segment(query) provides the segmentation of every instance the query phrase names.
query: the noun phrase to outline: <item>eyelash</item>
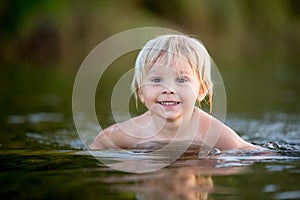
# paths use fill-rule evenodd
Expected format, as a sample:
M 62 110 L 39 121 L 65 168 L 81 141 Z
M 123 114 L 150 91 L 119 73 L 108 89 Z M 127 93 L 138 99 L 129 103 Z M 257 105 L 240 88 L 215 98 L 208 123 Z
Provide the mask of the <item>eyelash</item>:
M 179 83 L 184 83 L 188 82 L 188 78 L 186 77 L 180 77 L 176 79 L 176 82 Z M 155 78 L 151 79 L 151 82 L 157 84 L 161 82 L 161 78 Z
M 161 81 L 161 79 L 159 78 L 155 78 L 151 79 L 151 82 L 154 83 L 160 83 Z
M 186 77 L 181 77 L 177 78 L 176 82 L 180 83 L 184 83 L 188 81 L 188 78 Z

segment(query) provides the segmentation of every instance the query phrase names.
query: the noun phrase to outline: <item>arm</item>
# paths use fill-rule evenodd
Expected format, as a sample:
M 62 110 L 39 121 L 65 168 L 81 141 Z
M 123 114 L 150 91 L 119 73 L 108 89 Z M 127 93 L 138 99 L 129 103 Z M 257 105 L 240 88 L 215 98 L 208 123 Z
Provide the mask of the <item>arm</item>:
M 256 150 L 261 149 L 261 148 L 250 143 L 244 140 L 236 133 L 230 128 L 224 124 L 218 140 L 215 146 L 220 149 L 223 150 L 237 149 L 242 150 Z
M 203 133 L 205 133 L 205 141 L 209 146 L 215 145 L 215 147 L 220 149 L 221 150 L 239 149 L 240 150 L 256 150 L 261 149 L 261 148 L 243 140 L 241 137 L 230 128 L 226 125 L 217 119 L 205 112 L 201 110 L 200 113 L 200 119 L 201 123 L 200 126 L 202 130 Z
M 133 146 L 136 142 L 136 140 L 131 136 L 123 132 L 120 128 L 120 124 L 115 124 L 105 129 L 99 133 L 89 147 L 91 150 L 95 150 L 114 149 L 129 148 Z
M 106 129 L 105 129 L 98 134 L 94 140 L 89 146 L 90 149 L 93 150 L 102 150 L 111 148 L 113 149 L 117 149 L 118 147 L 111 141 L 114 140 L 114 135 L 118 134 L 116 133 L 117 129 L 116 124 L 111 126 Z

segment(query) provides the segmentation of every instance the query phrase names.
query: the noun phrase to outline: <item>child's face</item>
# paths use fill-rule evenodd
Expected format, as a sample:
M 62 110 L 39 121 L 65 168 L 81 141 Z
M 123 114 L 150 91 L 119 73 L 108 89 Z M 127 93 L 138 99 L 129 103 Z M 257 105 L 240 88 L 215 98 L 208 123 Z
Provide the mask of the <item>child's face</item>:
M 143 80 L 139 95 L 140 100 L 142 101 L 151 112 L 167 120 L 171 120 L 172 121 L 180 118 L 187 114 L 191 114 L 194 108 L 195 103 L 197 99 L 200 95 L 200 82 L 198 77 L 192 68 L 189 63 L 184 60 L 177 57 L 171 64 L 171 66 L 166 66 L 166 62 L 163 55 L 147 72 Z

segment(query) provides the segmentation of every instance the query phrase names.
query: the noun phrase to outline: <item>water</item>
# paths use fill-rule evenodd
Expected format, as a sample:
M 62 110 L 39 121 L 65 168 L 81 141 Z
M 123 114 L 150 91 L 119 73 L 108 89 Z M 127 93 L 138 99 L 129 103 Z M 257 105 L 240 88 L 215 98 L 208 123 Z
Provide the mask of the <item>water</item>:
M 80 140 L 74 127 L 71 111 L 71 95 L 73 77 L 65 76 L 63 71 L 57 70 L 37 69 L 33 70 L 1 70 L 0 79 L 1 86 L 0 101 L 1 105 L 0 122 L 0 182 L 1 186 L 0 195 L 1 199 L 175 199 L 300 199 L 300 132 L 299 99 L 299 80 L 297 74 L 293 75 L 292 70 L 286 71 L 291 81 L 282 78 L 278 74 L 261 71 L 257 73 L 239 72 L 236 68 L 223 77 L 228 86 L 228 97 L 229 112 L 226 119 L 226 123 L 235 130 L 247 141 L 269 148 L 270 152 L 239 151 L 235 150 L 212 154 L 200 159 L 198 155 L 198 149 L 191 149 L 170 165 L 157 171 L 146 173 L 128 173 L 118 171 L 104 165 L 88 152 Z M 118 164 L 134 163 L 136 166 L 142 162 L 151 165 L 159 164 L 162 160 L 159 154 L 154 158 L 147 155 L 147 151 L 103 151 L 99 155 Z M 105 126 L 111 123 L 110 115 L 101 110 L 108 106 L 100 104 L 99 109 L 101 114 L 100 119 Z M 250 98 L 240 91 L 240 86 L 230 83 L 241 83 L 247 90 L 247 94 L 257 95 Z M 266 90 L 274 83 L 276 91 Z M 253 76 L 258 81 L 254 83 L 246 80 L 253 80 Z M 94 131 L 95 127 L 87 123 L 90 129 Z M 268 84 L 261 88 L 265 80 Z M 263 78 L 255 77 L 260 73 Z M 280 82 L 275 81 L 278 75 Z M 264 99 L 264 91 L 268 91 Z M 15 81 L 11 81 L 12 76 Z
M 299 136 L 300 128 L 300 118 L 296 115 L 280 113 L 267 114 L 260 119 L 241 117 L 229 116 L 227 123 L 238 131 L 246 140 L 269 148 L 270 152 L 237 151 L 233 150 L 199 159 L 197 149 L 191 149 L 179 159 L 169 166 L 153 172 L 137 174 L 117 171 L 104 165 L 86 151 L 70 122 L 66 123 L 65 115 L 57 113 L 34 113 L 25 115 L 11 115 L 6 118 L 11 133 L 22 127 L 23 133 L 17 136 L 23 139 L 19 142 L 10 134 L 1 135 L 2 144 L 0 161 L 1 197 L 8 199 L 119 199 L 237 199 L 300 199 L 300 140 Z M 106 151 L 100 156 L 113 159 L 122 158 L 123 164 L 133 160 L 142 155 L 145 163 L 156 164 L 161 160 L 151 157 L 147 157 L 147 152 L 141 151 Z M 13 145 L 10 148 L 7 144 Z

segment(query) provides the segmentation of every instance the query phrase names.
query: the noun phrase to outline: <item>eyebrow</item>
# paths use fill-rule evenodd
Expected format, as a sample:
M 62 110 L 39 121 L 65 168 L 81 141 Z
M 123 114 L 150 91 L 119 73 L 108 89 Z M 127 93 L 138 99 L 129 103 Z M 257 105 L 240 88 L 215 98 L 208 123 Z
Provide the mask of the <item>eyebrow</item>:
M 190 75 L 192 75 L 195 73 L 188 71 L 184 70 L 180 70 L 176 72 L 179 74 Z
M 184 73 L 182 74 L 190 73 L 188 71 L 184 70 L 180 70 L 176 72 L 180 73 Z
M 185 68 L 180 66 L 175 66 L 174 68 L 172 67 L 175 72 L 179 74 L 189 74 L 194 75 L 195 73 L 193 70 L 193 69 L 184 70 L 183 68 Z M 160 69 L 159 68 L 155 69 L 152 68 L 152 70 L 149 70 L 148 73 L 154 73 L 159 74 L 161 73 L 156 71 Z

